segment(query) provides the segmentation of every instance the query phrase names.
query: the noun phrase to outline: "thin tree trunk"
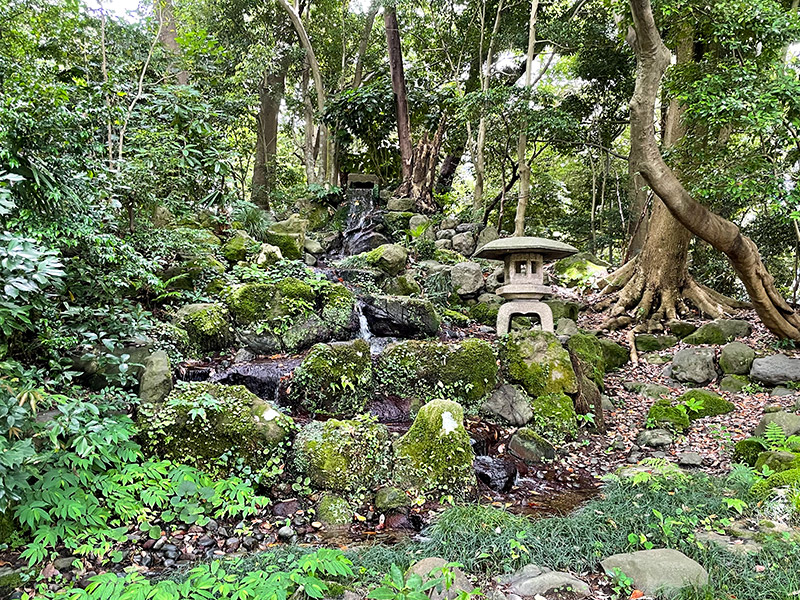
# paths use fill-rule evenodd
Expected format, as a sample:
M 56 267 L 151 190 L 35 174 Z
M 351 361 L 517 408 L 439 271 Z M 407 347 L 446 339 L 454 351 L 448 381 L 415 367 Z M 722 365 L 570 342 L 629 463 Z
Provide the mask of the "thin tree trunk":
M 253 168 L 251 195 L 252 202 L 265 209 L 269 209 L 269 196 L 275 185 L 275 181 L 277 146 L 280 107 L 285 88 L 285 79 L 289 64 L 288 60 L 284 59 L 278 65 L 278 71 L 266 70 L 259 86 L 259 112 L 257 118 L 257 134 L 255 160 Z
M 485 170 L 485 150 L 487 121 L 485 113 L 494 62 L 495 44 L 500 24 L 503 5 L 503 0 L 499 0 L 486 59 L 485 73 L 482 79 L 482 106 L 477 135 L 475 162 L 475 184 L 473 196 L 473 207 L 476 211 L 480 209 L 483 201 Z M 481 47 L 483 40 L 483 18 L 482 26 Z
M 309 90 L 310 68 L 307 60 L 302 75 L 302 85 L 305 124 L 304 141 L 304 163 L 306 174 L 307 184 L 317 183 L 315 150 L 316 130 L 314 123 L 313 107 L 310 96 Z
M 160 38 L 161 43 L 176 57 L 180 60 L 181 52 L 181 48 L 177 41 L 177 27 L 172 0 L 156 0 L 158 5 L 157 12 L 161 21 Z M 189 73 L 181 68 L 176 74 L 178 84 L 183 85 L 187 85 L 189 80 Z
M 384 9 L 384 18 L 390 67 L 397 117 L 398 136 L 401 161 L 401 173 L 404 185 L 410 185 L 412 174 L 413 153 L 411 140 L 409 112 L 400 38 L 396 12 L 394 6 L 386 5 Z
M 515 223 L 514 236 L 525 236 L 525 218 L 530 192 L 530 168 L 527 162 L 527 133 L 526 129 L 527 123 L 524 123 L 518 140 L 517 151 L 519 179 L 519 195 Z M 526 58 L 525 83 L 525 90 L 529 91 L 531 86 L 533 62 L 535 53 L 536 33 L 536 25 L 539 0 L 531 0 L 528 43 Z
M 106 88 L 104 92 L 104 100 L 107 113 L 106 117 L 107 131 L 107 143 L 108 161 L 109 167 L 113 167 L 114 155 L 114 150 L 112 120 L 111 112 L 112 106 L 109 92 L 107 88 L 109 80 L 107 65 L 106 38 L 106 14 L 101 1 L 99 7 L 101 18 L 101 49 L 102 55 L 101 70 L 103 78 L 103 83 Z
M 663 75 L 670 63 L 670 54 L 661 39 L 653 17 L 650 0 L 630 0 L 636 36 L 634 47 L 637 59 L 637 73 L 635 89 L 631 103 L 631 134 L 632 154 L 638 171 L 663 202 L 664 206 L 683 226 L 718 250 L 725 253 L 747 290 L 754 307 L 765 326 L 778 337 L 800 340 L 800 317 L 777 291 L 772 276 L 767 272 L 756 246 L 751 239 L 743 235 L 735 224 L 715 214 L 692 198 L 673 171 L 664 161 L 654 135 L 653 118 L 656 98 Z
M 357 90 L 362 82 L 364 57 L 366 54 L 375 18 L 380 7 L 380 3 L 376 0 L 373 0 L 372 4 L 368 13 L 363 33 L 358 50 L 352 88 Z

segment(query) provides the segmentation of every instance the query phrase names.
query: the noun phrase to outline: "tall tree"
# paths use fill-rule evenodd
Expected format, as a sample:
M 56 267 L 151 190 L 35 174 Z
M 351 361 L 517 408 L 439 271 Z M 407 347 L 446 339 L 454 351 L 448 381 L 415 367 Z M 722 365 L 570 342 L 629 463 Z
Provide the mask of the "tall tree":
M 768 329 L 779 337 L 800 340 L 800 316 L 776 290 L 772 276 L 766 270 L 757 248 L 750 238 L 744 236 L 736 225 L 709 210 L 694 199 L 682 184 L 675 172 L 665 163 L 655 137 L 654 128 L 655 102 L 663 76 L 670 63 L 670 53 L 663 42 L 654 19 L 650 0 L 630 0 L 635 36 L 632 40 L 637 59 L 637 75 L 635 91 L 631 103 L 631 157 L 643 178 L 659 197 L 670 214 L 692 233 L 726 255 L 744 285 L 759 316 Z

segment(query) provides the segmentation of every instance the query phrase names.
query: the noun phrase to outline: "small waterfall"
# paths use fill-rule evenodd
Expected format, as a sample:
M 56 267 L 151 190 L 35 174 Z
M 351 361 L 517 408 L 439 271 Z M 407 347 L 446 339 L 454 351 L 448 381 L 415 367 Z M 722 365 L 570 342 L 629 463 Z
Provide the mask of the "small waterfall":
M 375 189 L 371 187 L 348 187 L 347 196 L 349 204 L 349 211 L 346 226 L 343 234 L 345 255 L 352 255 L 367 251 L 389 242 L 387 238 L 377 230 L 381 224 L 380 212 L 375 205 Z
M 368 322 L 366 317 L 363 311 L 363 304 L 360 300 L 356 305 L 356 313 L 358 318 L 359 324 L 359 338 L 364 340 L 368 342 L 373 338 L 373 335 L 369 328 Z

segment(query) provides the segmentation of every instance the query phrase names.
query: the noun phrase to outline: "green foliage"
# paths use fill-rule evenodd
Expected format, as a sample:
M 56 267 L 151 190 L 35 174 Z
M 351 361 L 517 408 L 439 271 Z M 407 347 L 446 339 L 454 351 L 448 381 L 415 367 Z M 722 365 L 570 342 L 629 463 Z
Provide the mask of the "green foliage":
M 679 433 L 683 433 L 689 428 L 690 420 L 685 405 L 675 405 L 668 399 L 664 398 L 656 401 L 651 407 L 647 415 L 647 428 L 665 427 L 673 429 Z

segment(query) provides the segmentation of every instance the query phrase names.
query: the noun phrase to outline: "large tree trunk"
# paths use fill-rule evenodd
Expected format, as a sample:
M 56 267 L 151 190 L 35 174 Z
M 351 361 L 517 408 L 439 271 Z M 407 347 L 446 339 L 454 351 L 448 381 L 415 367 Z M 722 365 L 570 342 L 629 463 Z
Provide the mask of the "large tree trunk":
M 177 27 L 172 0 L 156 0 L 156 7 L 161 25 L 160 30 L 160 42 L 174 55 L 179 58 L 181 54 L 181 48 L 177 41 Z M 188 84 L 189 78 L 189 73 L 182 69 L 177 71 L 176 76 L 177 81 L 180 85 L 184 85 Z
M 409 113 L 400 37 L 395 6 L 386 5 L 384 9 L 384 18 L 390 67 L 397 117 L 398 136 L 401 159 L 401 174 L 404 184 L 410 185 L 412 174 L 413 153 L 411 139 Z
M 278 71 L 266 70 L 259 87 L 259 96 L 260 102 L 257 120 L 257 129 L 256 150 L 252 182 L 251 201 L 265 209 L 269 209 L 269 195 L 275 184 L 275 175 L 279 118 L 280 107 L 285 88 L 285 79 L 288 68 L 288 60 L 283 60 L 278 66 Z
M 653 17 L 650 0 L 630 0 L 636 37 L 634 44 L 637 60 L 637 73 L 635 89 L 631 103 L 631 134 L 632 156 L 638 171 L 673 216 L 692 233 L 709 243 L 716 249 L 725 253 L 747 290 L 754 307 L 765 326 L 779 337 L 800 340 L 800 317 L 777 292 L 772 276 L 768 273 L 752 240 L 742 234 L 736 225 L 712 212 L 692 198 L 673 171 L 664 161 L 654 135 L 654 117 L 655 101 L 663 75 L 670 63 L 670 54 L 661 39 Z

